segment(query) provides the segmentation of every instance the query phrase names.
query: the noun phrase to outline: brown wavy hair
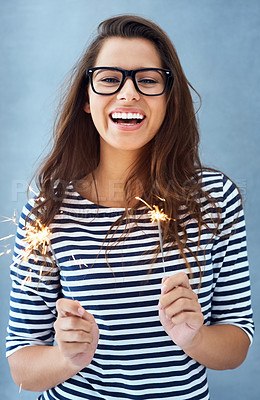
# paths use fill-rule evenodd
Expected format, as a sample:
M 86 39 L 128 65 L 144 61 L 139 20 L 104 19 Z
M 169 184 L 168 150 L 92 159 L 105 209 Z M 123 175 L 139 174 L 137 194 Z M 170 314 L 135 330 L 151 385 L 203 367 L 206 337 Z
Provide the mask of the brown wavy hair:
M 198 152 L 199 138 L 198 128 L 191 91 L 196 92 L 192 87 L 185 76 L 176 51 L 171 41 L 164 31 L 153 22 L 135 15 L 123 15 L 107 19 L 99 25 L 97 35 L 73 70 L 65 94 L 60 103 L 54 129 L 54 142 L 52 150 L 45 160 L 38 175 L 37 183 L 42 200 L 38 201 L 32 212 L 40 218 L 42 224 L 49 225 L 53 220 L 61 205 L 66 188 L 71 181 L 79 181 L 94 171 L 99 163 L 99 135 L 93 123 L 90 115 L 85 112 L 83 108 L 88 99 L 87 89 L 89 83 L 86 74 L 86 69 L 94 66 L 101 47 L 107 39 L 112 37 L 131 38 L 143 38 L 152 42 L 157 50 L 162 62 L 162 67 L 172 70 L 173 80 L 166 93 L 167 99 L 167 107 L 165 119 L 156 135 L 143 149 L 142 153 L 130 172 L 124 188 L 126 207 L 125 213 L 111 228 L 117 229 L 123 219 L 140 207 L 140 203 L 133 206 L 133 200 L 135 196 L 139 196 L 150 204 L 154 204 L 154 196 L 159 196 L 168 199 L 163 205 L 165 213 L 172 219 L 167 224 L 163 224 L 163 241 L 177 245 L 186 263 L 187 267 L 191 270 L 185 254 L 185 249 L 189 250 L 187 244 L 187 235 L 184 223 L 178 216 L 181 207 L 185 207 L 198 224 L 199 234 L 204 223 L 202 216 L 202 210 L 200 199 L 205 196 L 213 202 L 209 195 L 203 191 L 200 175 L 202 168 Z M 159 245 L 157 251 L 156 257 L 159 251 Z

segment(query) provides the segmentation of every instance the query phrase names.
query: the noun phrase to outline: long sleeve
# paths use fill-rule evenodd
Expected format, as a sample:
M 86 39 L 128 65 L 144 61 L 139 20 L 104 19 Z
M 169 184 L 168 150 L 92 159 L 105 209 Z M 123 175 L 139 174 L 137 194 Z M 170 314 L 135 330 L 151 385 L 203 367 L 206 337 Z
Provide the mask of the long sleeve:
M 58 267 L 54 265 L 40 254 L 30 254 L 28 258 L 24 259 L 26 244 L 25 239 L 25 221 L 33 206 L 33 199 L 24 207 L 19 221 L 13 257 L 13 261 L 10 268 L 10 272 L 12 281 L 12 286 L 10 298 L 10 316 L 8 330 L 8 335 L 6 340 L 7 356 L 24 346 L 37 345 L 52 345 L 54 338 L 53 324 L 56 318 L 56 311 L 55 304 L 60 292 L 59 275 Z
M 215 238 L 212 251 L 213 269 L 214 273 L 213 278 L 213 291 L 211 317 L 211 324 L 232 324 L 237 326 L 244 330 L 252 342 L 254 327 L 252 317 L 249 271 L 244 213 L 241 204 L 241 199 L 238 191 L 234 184 L 224 176 L 223 181 L 223 189 L 221 223 L 221 232 Z

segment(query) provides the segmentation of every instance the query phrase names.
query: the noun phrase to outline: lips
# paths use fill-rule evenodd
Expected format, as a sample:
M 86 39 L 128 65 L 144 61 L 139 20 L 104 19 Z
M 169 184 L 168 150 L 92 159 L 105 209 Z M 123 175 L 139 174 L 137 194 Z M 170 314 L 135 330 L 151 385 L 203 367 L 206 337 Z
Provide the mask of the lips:
M 146 117 L 142 111 L 138 110 L 133 110 L 129 111 L 123 110 L 125 111 L 120 110 L 116 110 L 112 112 L 109 114 L 110 118 L 113 122 L 114 123 L 118 125 L 129 126 L 133 126 L 141 124 L 142 122 Z

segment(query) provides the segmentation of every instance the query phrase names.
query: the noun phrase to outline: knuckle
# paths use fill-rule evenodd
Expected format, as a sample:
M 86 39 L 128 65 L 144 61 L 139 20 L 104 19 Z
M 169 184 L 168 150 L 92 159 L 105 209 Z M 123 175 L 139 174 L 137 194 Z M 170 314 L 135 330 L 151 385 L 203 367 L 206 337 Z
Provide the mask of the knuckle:
M 81 330 L 77 332 L 77 339 L 79 342 L 83 342 L 86 341 L 86 333 L 83 331 Z
M 181 286 L 178 288 L 179 294 L 180 297 L 184 297 L 186 292 L 185 288 Z
M 58 330 L 59 332 L 60 326 L 58 318 L 54 323 L 53 327 L 54 327 L 55 332 L 57 333 Z
M 78 319 L 73 317 L 67 317 L 66 320 L 67 328 L 68 330 L 72 330 L 76 328 L 77 328 L 78 324 Z
M 196 301 L 198 301 L 198 297 L 197 292 L 196 294 L 193 290 L 193 296 Z
M 187 282 L 188 281 L 188 277 L 186 273 L 182 271 L 182 272 L 179 273 L 179 277 L 180 277 L 182 281 L 186 281 Z
M 82 346 L 83 353 L 84 352 L 88 352 L 90 349 L 90 344 L 86 342 L 84 342 Z
M 184 310 L 182 309 L 186 308 L 187 304 L 187 300 L 185 298 L 181 298 L 177 300 L 178 305 L 181 310 Z
M 64 302 L 64 298 L 59 298 L 56 302 L 56 308 L 59 308 L 57 309 L 61 308 Z

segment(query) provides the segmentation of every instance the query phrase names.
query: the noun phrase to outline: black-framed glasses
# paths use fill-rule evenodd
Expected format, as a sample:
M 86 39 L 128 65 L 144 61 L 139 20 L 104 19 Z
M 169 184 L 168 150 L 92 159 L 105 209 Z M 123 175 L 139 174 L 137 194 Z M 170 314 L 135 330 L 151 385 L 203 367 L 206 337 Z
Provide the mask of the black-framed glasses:
M 128 70 L 112 67 L 96 67 L 87 69 L 86 73 L 90 80 L 92 89 L 96 94 L 103 95 L 112 95 L 120 91 L 124 84 L 127 77 L 131 78 L 137 91 L 142 94 L 148 96 L 158 96 L 164 94 L 172 76 L 171 70 L 159 68 L 144 68 L 132 70 Z

